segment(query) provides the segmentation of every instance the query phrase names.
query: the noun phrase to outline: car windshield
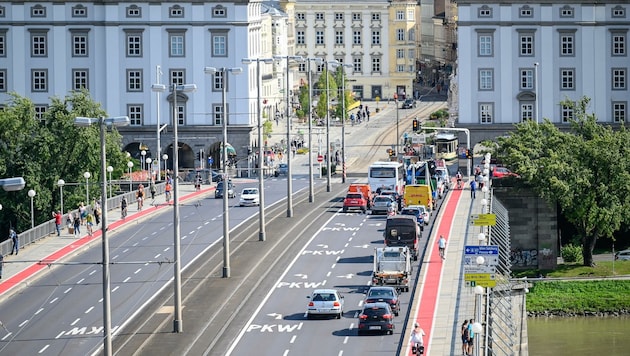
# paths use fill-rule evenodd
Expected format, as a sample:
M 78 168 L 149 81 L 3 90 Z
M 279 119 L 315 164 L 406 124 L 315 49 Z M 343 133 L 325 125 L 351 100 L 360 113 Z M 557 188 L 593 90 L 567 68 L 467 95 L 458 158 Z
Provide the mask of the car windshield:
M 420 215 L 420 214 L 419 210 L 415 209 L 403 209 L 401 212 L 402 215 L 412 215 L 416 216 Z
M 257 189 L 245 189 L 242 194 L 258 194 L 258 193 Z
M 391 198 L 390 198 L 386 196 L 378 196 L 373 200 L 376 202 L 391 202 Z
M 362 195 L 360 194 L 347 194 L 346 198 L 351 199 L 361 199 L 362 197 Z
M 375 290 L 370 290 L 369 295 L 368 293 L 368 298 L 392 298 L 394 295 L 392 291 L 387 289 L 377 289 Z
M 364 314 L 365 315 L 369 317 L 380 316 L 387 314 L 387 310 L 384 308 L 374 306 L 376 307 L 366 307 L 363 312 Z
M 318 293 L 314 295 L 312 299 L 314 301 L 336 301 L 336 298 L 334 294 L 330 293 Z

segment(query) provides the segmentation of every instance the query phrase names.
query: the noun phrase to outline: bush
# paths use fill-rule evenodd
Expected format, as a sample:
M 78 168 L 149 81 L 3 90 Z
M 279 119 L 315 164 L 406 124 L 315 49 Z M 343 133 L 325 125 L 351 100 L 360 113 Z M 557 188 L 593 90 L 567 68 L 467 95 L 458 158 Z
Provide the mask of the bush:
M 571 244 L 569 244 L 564 246 L 561 250 L 561 256 L 565 262 L 574 263 L 583 263 L 582 246 L 578 246 Z

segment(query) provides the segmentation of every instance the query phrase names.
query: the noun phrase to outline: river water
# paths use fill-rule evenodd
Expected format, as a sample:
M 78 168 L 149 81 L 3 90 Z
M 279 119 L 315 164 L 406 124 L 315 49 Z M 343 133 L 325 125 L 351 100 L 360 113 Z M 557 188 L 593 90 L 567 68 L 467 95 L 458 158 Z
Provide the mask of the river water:
M 528 318 L 527 322 L 528 344 L 529 356 L 591 355 L 630 355 L 630 338 L 628 334 L 630 330 L 630 315 L 622 317 L 603 317 L 547 318 Z

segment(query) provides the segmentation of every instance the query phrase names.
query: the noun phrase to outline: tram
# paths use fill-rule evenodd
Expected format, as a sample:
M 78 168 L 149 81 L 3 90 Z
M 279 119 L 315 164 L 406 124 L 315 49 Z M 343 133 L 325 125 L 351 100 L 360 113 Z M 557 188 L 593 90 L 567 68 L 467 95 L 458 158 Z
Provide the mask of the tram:
M 458 148 L 459 143 L 457 135 L 450 133 L 438 133 L 435 137 L 434 142 L 436 149 L 436 159 L 452 160 L 457 158 Z

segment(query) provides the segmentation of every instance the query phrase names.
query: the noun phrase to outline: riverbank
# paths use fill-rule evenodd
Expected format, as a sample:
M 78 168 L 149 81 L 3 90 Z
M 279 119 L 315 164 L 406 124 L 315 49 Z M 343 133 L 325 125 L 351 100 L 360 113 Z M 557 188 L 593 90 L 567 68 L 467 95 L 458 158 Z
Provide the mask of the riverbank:
M 527 296 L 527 317 L 543 317 L 610 316 L 630 315 L 630 279 L 614 279 L 590 280 L 560 280 L 546 281 L 540 280 L 533 283 Z

